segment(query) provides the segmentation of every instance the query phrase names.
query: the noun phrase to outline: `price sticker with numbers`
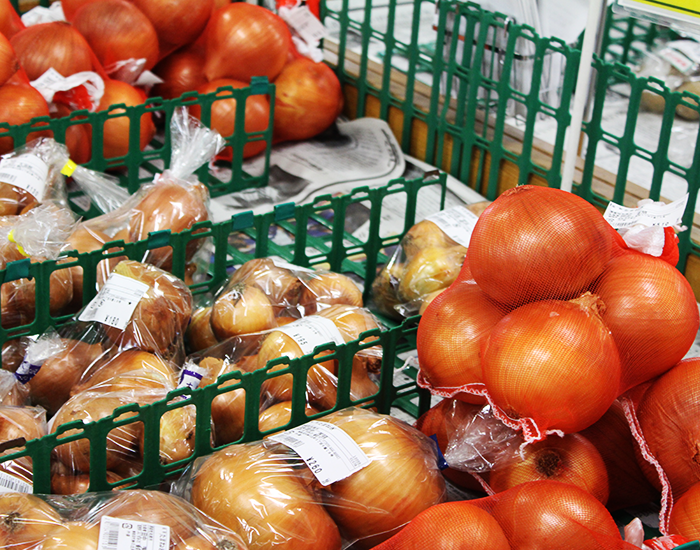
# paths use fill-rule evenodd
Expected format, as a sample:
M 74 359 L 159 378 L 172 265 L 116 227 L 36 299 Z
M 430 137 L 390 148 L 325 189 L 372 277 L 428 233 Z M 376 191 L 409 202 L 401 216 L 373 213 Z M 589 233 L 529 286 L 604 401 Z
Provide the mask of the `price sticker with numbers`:
M 478 216 L 462 206 L 458 206 L 453 208 L 447 209 L 425 218 L 432 222 L 440 228 L 446 235 L 459 244 L 468 248 L 472 233 L 478 220 Z
M 4 159 L 0 162 L 0 182 L 9 184 L 22 189 L 31 194 L 37 201 L 41 201 L 44 197 L 49 168 L 40 157 L 32 154 L 24 154 L 15 157 Z
M 312 421 L 269 438 L 290 448 L 299 455 L 322 485 L 326 486 L 346 478 L 369 465 L 371 461 L 361 448 L 344 430 L 330 423 L 317 421 Z
M 139 302 L 149 288 L 147 284 L 113 272 L 105 284 L 92 301 L 88 304 L 79 317 L 79 321 L 96 321 L 121 330 L 125 330 Z
M 295 341 L 301 349 L 303 354 L 309 354 L 313 352 L 315 347 L 326 343 L 333 342 L 338 345 L 343 344 L 344 340 L 337 326 L 329 319 L 316 315 L 312 315 L 298 320 L 278 328 L 276 330 L 284 333 Z
M 100 530 L 97 550 L 170 550 L 170 527 L 163 525 L 138 521 L 120 519 L 107 516 L 102 516 L 100 523 Z

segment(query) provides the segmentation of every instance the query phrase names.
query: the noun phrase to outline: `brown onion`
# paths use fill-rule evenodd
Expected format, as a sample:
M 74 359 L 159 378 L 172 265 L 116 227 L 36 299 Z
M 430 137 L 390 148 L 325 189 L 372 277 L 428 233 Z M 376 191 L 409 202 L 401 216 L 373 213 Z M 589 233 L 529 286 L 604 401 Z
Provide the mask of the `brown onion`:
M 292 413 L 292 401 L 283 401 L 270 406 L 260 413 L 259 418 L 259 430 L 262 432 L 273 430 L 268 436 L 277 432 L 280 428 L 284 427 L 290 422 Z M 307 417 L 321 412 L 308 405 L 305 409 Z
M 420 298 L 440 289 L 446 288 L 454 282 L 458 275 L 465 258 L 466 250 L 462 247 L 451 247 L 449 248 L 428 248 L 417 252 L 405 266 L 404 272 L 398 286 L 398 296 L 404 302 L 409 302 Z
M 551 300 L 536 302 L 521 307 L 508 314 L 492 328 L 489 337 L 482 344 L 482 365 L 484 382 L 495 403 L 513 418 L 529 417 L 535 421 L 541 430 L 557 429 L 567 433 L 574 433 L 591 425 L 605 413 L 617 396 L 620 376 L 620 362 L 614 340 L 598 311 L 603 307 L 596 296 L 586 292 L 581 298 L 567 302 Z
M 83 35 L 108 74 L 114 72 L 113 66 L 120 61 L 146 59 L 144 70 L 151 70 L 155 65 L 159 56 L 158 39 L 155 29 L 147 17 L 132 3 L 125 0 L 102 0 L 98 2 L 90 3 L 80 8 L 72 19 L 73 26 Z
M 687 537 L 692 540 L 700 539 L 700 483 L 695 483 L 682 497 L 675 502 L 670 517 L 669 529 L 671 533 L 678 534 Z
M 73 120 L 85 120 L 87 123 L 73 124 L 66 128 L 65 139 L 65 144 L 68 148 L 70 158 L 77 164 L 85 164 L 91 159 L 92 151 L 92 128 L 87 121 L 87 117 L 74 117 Z M 62 103 L 53 103 L 52 110 L 56 109 L 51 114 L 52 118 L 62 118 L 70 116 L 72 111 L 70 107 Z
M 189 458 L 193 454 L 195 442 L 196 410 L 193 406 L 186 406 L 167 411 L 160 418 L 159 456 L 161 464 L 169 464 Z M 139 443 L 139 448 L 142 456 L 146 455 L 145 439 L 142 431 Z
M 211 324 L 215 334 L 220 340 L 241 334 L 253 333 L 267 330 L 276 326 L 274 312 L 267 296 L 257 287 L 243 283 L 238 283 L 233 285 L 217 298 L 212 307 Z
M 622 364 L 622 375 L 619 393 L 655 377 L 671 368 L 684 357 L 694 342 L 700 323 L 697 303 L 692 289 L 686 278 L 674 267 L 663 261 L 645 254 L 632 253 L 613 259 L 603 273 L 594 290 L 607 306 L 601 317 L 611 331 L 619 351 Z
M 72 471 L 60 462 L 52 463 L 51 494 L 68 495 L 82 494 L 89 492 L 90 482 L 90 474 L 83 474 Z M 122 480 L 122 477 L 110 471 L 106 471 L 106 481 L 110 483 L 115 483 Z
M 263 7 L 240 2 L 235 2 L 213 13 L 207 31 L 206 59 L 204 73 L 209 81 L 224 78 L 230 78 L 247 82 L 254 76 L 266 76 L 271 82 L 280 74 L 287 60 L 287 56 L 291 43 L 291 36 L 286 24 L 281 18 Z M 231 63 L 231 59 L 235 59 L 236 63 Z
M 50 115 L 47 102 L 39 92 L 29 85 L 20 85 L 8 83 L 0 87 L 0 122 L 5 122 L 13 126 L 29 122 L 36 117 Z M 0 154 L 8 153 L 14 149 L 13 137 L 1 137 L 0 142 Z M 43 135 L 48 135 L 47 131 L 29 133 L 27 140 L 35 139 Z
M 344 274 L 327 271 L 310 273 L 304 278 L 299 303 L 304 309 L 304 315 L 312 315 L 329 306 L 339 304 L 362 307 L 363 303 L 362 292 L 354 281 Z
M 410 259 L 422 250 L 430 248 L 448 248 L 460 245 L 444 233 L 437 224 L 429 220 L 424 220 L 412 226 L 401 241 L 401 247 L 408 260 Z M 466 248 L 462 247 L 464 255 L 466 253 Z
M 130 143 L 130 120 L 123 108 L 112 108 L 113 105 L 135 106 L 143 104 L 146 98 L 142 91 L 124 82 L 113 80 L 106 80 L 104 93 L 96 110 L 101 111 L 109 111 L 110 115 L 123 115 L 105 120 L 103 128 L 103 154 L 106 159 L 128 155 Z M 139 139 L 138 148 L 142 151 L 150 141 L 155 133 L 151 112 L 145 112 L 140 119 Z
M 15 493 L 0 494 L 0 544 L 1 548 L 24 550 L 34 548 L 42 542 L 46 535 L 62 523 L 61 517 L 55 509 L 40 498 L 31 494 Z
M 42 550 L 97 550 L 98 546 L 100 527 L 98 524 L 90 523 L 79 521 L 70 521 L 56 527 L 47 533 L 46 537 L 41 547 Z
M 284 267 L 277 266 L 271 258 L 257 258 L 244 263 L 232 275 L 226 286 L 241 283 L 250 284 L 260 289 L 269 299 L 277 316 L 287 313 L 288 308 L 298 303 L 302 287 L 301 281 L 294 272 Z
M 19 32 L 12 38 L 11 43 L 21 64 L 30 80 L 34 81 L 44 74 L 48 69 L 53 68 L 63 76 L 67 77 L 79 72 L 95 70 L 94 55 L 89 45 L 77 29 L 69 23 L 60 21 L 30 26 Z
M 192 319 L 187 329 L 186 336 L 186 340 L 190 351 L 198 351 L 216 345 L 219 341 L 214 333 L 210 320 L 211 320 L 212 306 L 197 309 L 193 312 Z
M 559 189 L 526 185 L 507 190 L 485 210 L 477 222 L 470 241 L 469 262 L 473 277 L 486 294 L 505 305 L 516 306 L 532 301 L 550 298 L 569 299 L 579 294 L 601 274 L 611 256 L 612 238 L 608 224 L 594 206 L 577 196 Z
M 16 33 L 25 28 L 18 14 L 9 0 L 0 0 L 0 34 L 4 35 L 6 38 L 11 39 Z
M 183 93 L 196 90 L 207 82 L 203 73 L 204 53 L 196 48 L 186 48 L 174 52 L 161 60 L 152 71 L 164 81 L 155 85 L 152 89 L 150 95 L 154 97 L 158 96 L 168 100 L 180 97 Z
M 99 0 L 62 0 L 61 6 L 67 21 L 71 21 L 79 9 L 86 5 L 87 5 L 95 2 Z
M 8 39 L 4 35 L 0 34 L 0 87 L 4 84 L 16 73 L 19 68 L 19 64 L 14 51 Z

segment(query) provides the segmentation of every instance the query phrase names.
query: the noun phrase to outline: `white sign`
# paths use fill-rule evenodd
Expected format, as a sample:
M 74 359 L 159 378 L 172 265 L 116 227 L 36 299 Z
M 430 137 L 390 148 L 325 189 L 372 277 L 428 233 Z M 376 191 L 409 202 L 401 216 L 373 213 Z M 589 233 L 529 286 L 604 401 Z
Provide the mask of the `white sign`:
M 38 201 L 42 200 L 44 196 L 49 169 L 42 159 L 35 155 L 31 154 L 25 154 L 0 160 L 0 182 L 6 183 L 22 189 L 28 192 Z
M 684 197 L 671 203 L 667 204 L 651 201 L 636 208 L 629 208 L 610 202 L 603 216 L 614 229 L 619 229 L 631 227 L 635 225 L 667 227 L 682 224 L 682 217 L 687 205 L 688 199 L 688 193 Z
M 478 220 L 478 216 L 462 206 L 458 206 L 437 213 L 426 218 L 439 227 L 446 235 L 459 244 L 468 248 L 472 233 Z
M 170 550 L 170 527 L 162 525 L 138 521 L 120 519 L 107 516 L 102 516 L 100 524 L 98 550 Z
M 96 321 L 121 330 L 126 328 L 140 300 L 149 289 L 149 285 L 131 278 L 113 272 L 103 287 L 79 316 L 79 321 Z
M 332 342 L 339 345 L 345 343 L 343 338 L 337 326 L 329 319 L 315 315 L 312 315 L 298 320 L 278 328 L 276 330 L 284 333 L 295 341 L 301 349 L 304 355 L 312 353 L 317 346 L 327 343 Z
M 326 486 L 346 478 L 370 464 L 370 459 L 353 439 L 342 429 L 330 423 L 317 421 L 312 421 L 269 438 L 288 447 L 299 455 L 322 485 Z
M 33 491 L 32 484 L 16 477 L 4 471 L 0 471 L 0 493 L 24 493 L 31 494 Z

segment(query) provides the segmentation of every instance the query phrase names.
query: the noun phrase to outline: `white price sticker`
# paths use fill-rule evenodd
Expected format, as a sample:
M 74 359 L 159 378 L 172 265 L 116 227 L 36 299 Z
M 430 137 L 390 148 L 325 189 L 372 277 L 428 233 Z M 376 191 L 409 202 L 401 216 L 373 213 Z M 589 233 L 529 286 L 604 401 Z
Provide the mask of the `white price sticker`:
M 307 5 L 295 6 L 290 8 L 284 7 L 280 8 L 279 15 L 289 26 L 292 30 L 308 44 L 313 44 L 326 37 L 328 33 L 325 27 L 313 13 L 309 9 Z
M 0 493 L 24 493 L 31 494 L 33 490 L 32 484 L 16 477 L 4 471 L 0 471 Z
M 113 272 L 103 287 L 79 316 L 79 321 L 96 321 L 121 330 L 126 328 L 140 300 L 149 289 L 149 285 L 128 277 Z
M 683 214 L 686 208 L 689 197 L 687 193 L 683 198 L 668 204 L 657 202 L 643 205 L 637 208 L 629 208 L 610 202 L 603 216 L 614 229 L 628 228 L 636 225 L 667 227 L 681 224 Z
M 312 421 L 269 438 L 288 447 L 299 455 L 322 485 L 326 486 L 346 478 L 370 464 L 370 459 L 359 446 L 344 430 L 330 423 L 317 421 Z
M 6 183 L 22 189 L 31 194 L 37 201 L 41 201 L 44 197 L 49 168 L 43 160 L 37 156 L 32 154 L 25 154 L 14 157 L 0 160 L 0 182 Z
M 170 550 L 170 527 L 162 525 L 138 521 L 120 519 L 107 516 L 102 516 L 100 523 L 100 530 L 97 550 Z
M 270 256 L 269 258 L 275 266 L 283 269 L 287 269 L 291 271 L 314 273 L 315 270 L 308 268 L 289 263 L 280 257 L 276 256 Z
M 278 328 L 276 330 L 284 333 L 295 341 L 301 349 L 304 355 L 312 353 L 317 346 L 330 342 L 333 342 L 338 345 L 345 343 L 343 338 L 338 328 L 331 320 L 316 315 L 312 315 L 298 320 Z
M 449 237 L 464 247 L 468 247 L 475 225 L 478 220 L 478 216 L 462 206 L 458 206 L 437 213 L 426 218 L 435 224 Z

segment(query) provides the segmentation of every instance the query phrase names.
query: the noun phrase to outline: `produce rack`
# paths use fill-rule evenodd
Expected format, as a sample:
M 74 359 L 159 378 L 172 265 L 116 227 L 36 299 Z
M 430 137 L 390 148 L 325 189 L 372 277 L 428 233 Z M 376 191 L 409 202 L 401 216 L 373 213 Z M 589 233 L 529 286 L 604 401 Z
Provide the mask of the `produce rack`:
M 560 187 L 565 139 L 580 52 L 558 39 L 538 37 L 531 28 L 512 24 L 507 18 L 468 2 L 419 0 L 407 5 L 413 12 L 409 39 L 398 38 L 397 2 L 382 3 L 388 17 L 380 26 L 372 22 L 372 10 L 380 3 L 368 0 L 351 13 L 349 0 L 323 3 L 322 17 L 338 26 L 338 40 L 328 39 L 324 45 L 326 60 L 335 70 L 345 90 L 345 114 L 351 118 L 370 115 L 387 121 L 405 152 L 443 169 L 491 200 L 511 187 L 527 183 Z M 177 235 L 160 231 L 137 243 L 109 243 L 104 250 L 37 264 L 25 260 L 9 264 L 0 274 L 0 284 L 26 276 L 36 279 L 37 309 L 34 321 L 11 331 L 0 328 L 0 344 L 16 336 L 42 333 L 48 326 L 64 323 L 68 317 L 52 317 L 48 311 L 49 276 L 54 271 L 80 265 L 84 273 L 84 301 L 94 296 L 95 268 L 103 258 L 123 255 L 139 259 L 147 249 L 172 246 L 174 275 L 184 276 L 186 243 L 195 238 L 211 238 L 214 244 L 209 280 L 192 286 L 194 294 L 216 289 L 226 278 L 230 267 L 250 258 L 275 254 L 301 266 L 326 265 L 336 271 L 355 273 L 365 281 L 365 299 L 376 271 L 415 220 L 415 205 L 422 187 L 434 184 L 446 189 L 446 175 L 430 175 L 426 179 L 394 182 L 379 188 L 359 188 L 346 196 L 319 196 L 309 205 L 281 205 L 266 214 L 241 213 L 221 223 L 205 222 Z M 596 59 L 593 66 L 597 73 L 592 120 L 584 127 L 587 143 L 577 166 L 574 191 L 601 209 L 611 200 L 633 207 L 640 198 L 662 199 L 664 175 L 670 172 L 687 183 L 690 200 L 683 222 L 692 229 L 680 234 L 680 267 L 700 296 L 700 262 L 695 215 L 700 172 L 700 147 L 687 167 L 669 159 L 676 104 L 700 111 L 690 96 L 671 92 L 654 80 L 637 78 L 628 66 Z M 61 426 L 56 433 L 30 442 L 6 460 L 30 455 L 34 466 L 34 492 L 50 491 L 50 455 L 56 445 L 84 437 L 91 443 L 90 488 L 94 491 L 112 488 L 106 479 L 105 441 L 110 430 L 129 422 L 144 422 L 146 452 L 142 473 L 126 481 L 133 486 L 153 487 L 182 470 L 194 458 L 210 453 L 210 403 L 219 394 L 241 388 L 246 390 L 246 426 L 240 442 L 260 439 L 257 417 L 261 384 L 270 377 L 291 373 L 295 379 L 291 426 L 306 422 L 304 384 L 309 367 L 322 360 L 311 355 L 290 362 L 287 369 L 271 374 L 270 369 L 284 360 L 273 361 L 264 369 L 252 373 L 226 375 L 207 388 L 178 390 L 162 401 L 146 406 L 130 405 L 117 409 L 112 416 L 87 425 L 77 423 Z M 167 128 L 174 109 L 180 105 L 202 104 L 205 124 L 214 94 L 192 94 L 176 100 L 151 99 L 143 106 L 122 108 L 102 113 L 77 112 L 69 119 L 40 119 L 18 127 L 0 126 L 0 137 L 11 135 L 19 146 L 36 129 L 50 129 L 59 141 L 70 124 L 89 124 L 92 128 L 94 157 L 87 166 L 97 170 L 114 169 L 131 192 L 169 164 L 170 144 Z M 338 401 L 332 411 L 354 403 L 386 413 L 397 405 L 415 417 L 427 408 L 431 397 L 415 385 L 415 370 L 406 364 L 405 353 L 415 349 L 416 317 L 397 325 L 387 322 L 388 330 L 369 333 L 351 344 L 321 346 L 316 352 L 329 350 L 339 363 Z M 245 173 L 240 153 L 247 138 L 271 141 L 271 131 L 249 136 L 241 129 L 246 98 L 258 93 L 274 97 L 274 86 L 260 79 L 247 88 L 227 91 L 238 100 L 239 123 L 229 144 L 236 150 L 228 181 L 220 181 L 204 167 L 198 174 L 214 195 L 266 184 L 266 174 L 256 178 Z M 190 459 L 166 466 L 160 463 L 157 442 L 161 416 L 169 410 L 190 405 L 197 407 L 196 450 Z M 370 345 L 369 337 L 378 337 L 384 354 L 378 394 L 355 403 L 348 397 L 353 354 Z M 644 89 L 662 96 L 667 102 L 657 149 L 649 150 L 635 145 L 635 121 Z M 132 145 L 126 157 L 107 160 L 101 156 L 101 128 L 106 117 L 130 117 Z M 627 86 L 631 92 L 629 122 L 620 136 L 602 129 L 603 110 L 612 86 Z M 407 205 L 403 233 L 381 238 L 381 211 L 385 197 L 404 193 Z M 540 92 L 544 58 L 555 55 L 562 64 L 559 100 L 553 105 L 542 100 Z M 138 122 L 145 111 L 161 113 L 165 132 L 143 152 L 138 147 Z M 363 243 L 345 230 L 347 209 L 360 202 L 370 210 L 370 237 Z M 533 61 L 531 85 L 526 91 L 512 87 L 511 69 L 521 57 L 525 43 Z M 653 182 L 649 190 L 626 180 L 632 159 L 648 161 L 653 169 Z M 597 147 L 618 146 L 622 153 L 616 175 L 595 165 Z M 419 45 L 418 31 L 427 10 L 435 13 L 435 49 L 432 53 Z M 543 118 L 556 121 L 556 139 L 550 144 L 535 137 L 535 123 Z M 293 244 L 281 246 L 269 238 L 273 226 L 293 235 Z M 496 33 L 507 34 L 507 45 L 497 58 L 490 48 Z M 253 250 L 243 252 L 231 245 L 239 234 L 254 242 Z M 369 43 L 380 41 L 385 47 L 381 58 L 369 57 Z M 517 106 L 525 127 L 512 124 L 512 106 Z M 430 84 L 416 78 L 418 70 L 432 74 Z M 308 230 L 312 225 L 326 228 L 323 238 Z M 350 38 L 360 36 L 359 53 L 350 47 Z M 221 387 L 233 379 L 234 386 Z

